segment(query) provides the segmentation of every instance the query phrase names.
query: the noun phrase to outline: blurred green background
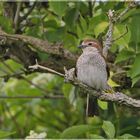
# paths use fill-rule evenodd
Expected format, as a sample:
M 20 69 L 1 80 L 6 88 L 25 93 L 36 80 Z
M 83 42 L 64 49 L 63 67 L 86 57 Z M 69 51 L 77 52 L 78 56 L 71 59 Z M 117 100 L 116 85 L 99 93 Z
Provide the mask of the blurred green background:
M 26 75 L 22 74 L 24 67 L 22 63 L 15 61 L 11 57 L 3 60 L 4 54 L 2 46 L 0 44 L 0 55 L 1 59 L 0 66 L 0 123 L 0 138 L 24 138 L 29 135 L 30 131 L 33 130 L 37 133 L 47 132 L 47 138 L 127 138 L 140 138 L 140 110 L 129 108 L 112 103 L 98 101 L 100 108 L 100 115 L 95 117 L 87 118 L 84 111 L 85 102 L 85 98 L 80 95 L 79 89 L 78 89 L 70 84 L 65 84 L 64 79 L 58 76 L 48 73 L 37 72 Z M 104 36 L 108 28 L 108 20 L 107 13 L 109 9 L 114 9 L 116 16 L 129 6 L 129 2 L 114 2 L 76 1 L 50 1 L 52 0 L 44 2 L 20 2 L 20 8 L 19 17 L 23 17 L 27 15 L 24 20 L 19 22 L 17 26 L 13 25 L 15 17 L 16 10 L 19 4 L 18 2 L 0 2 L 0 25 L 2 30 L 10 34 L 22 34 L 39 38 L 43 40 L 47 40 L 51 43 L 59 42 L 63 44 L 65 49 L 67 49 L 73 53 L 79 55 L 80 53 L 76 46 L 85 38 L 96 38 L 100 36 L 104 39 Z M 116 38 L 126 32 L 126 25 L 128 29 L 128 33 L 120 39 L 114 42 L 109 55 L 108 62 L 110 65 L 111 78 L 109 80 L 109 84 L 126 94 L 134 98 L 140 99 L 140 16 L 140 9 L 138 5 L 137 7 L 128 11 L 126 15 L 122 17 L 120 21 L 115 24 L 114 29 L 113 38 Z M 44 61 L 48 59 L 48 54 L 35 50 L 39 59 Z M 46 99 L 43 94 L 53 96 L 58 95 L 62 95 L 66 98 L 52 99 Z M 14 77 L 17 73 L 23 77 Z M 55 62 L 59 63 L 59 59 Z M 7 97 L 13 97 L 12 99 Z

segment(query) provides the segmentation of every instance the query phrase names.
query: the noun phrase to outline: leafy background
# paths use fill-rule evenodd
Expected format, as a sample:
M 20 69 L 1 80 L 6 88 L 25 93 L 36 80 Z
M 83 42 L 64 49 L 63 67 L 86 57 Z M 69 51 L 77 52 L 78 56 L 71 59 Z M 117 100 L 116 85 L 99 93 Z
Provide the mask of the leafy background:
M 7 96 L 9 97 L 22 95 L 23 96 L 40 96 L 45 95 L 43 91 L 32 84 L 40 85 L 38 86 L 45 89 L 48 95 L 62 94 L 67 98 L 65 99 L 25 98 L 21 99 L 17 98 L 9 99 L 1 99 L 0 110 L 0 138 L 25 138 L 29 133 L 33 129 L 36 133 L 47 132 L 47 138 L 140 138 L 140 114 L 139 110 L 131 109 L 114 104 L 98 101 L 100 108 L 100 115 L 95 117 L 87 118 L 85 117 L 84 106 L 84 99 L 78 94 L 78 90 L 70 84 L 65 84 L 63 79 L 57 76 L 47 73 L 33 73 L 25 76 L 27 80 L 15 78 L 0 78 L 0 96 Z M 27 24 L 24 25 L 25 20 L 21 23 L 22 27 L 22 34 L 36 37 L 44 40 L 48 40 L 50 43 L 57 42 L 63 43 L 64 47 L 75 54 L 80 54 L 80 53 L 76 46 L 85 38 L 89 37 L 96 38 L 102 33 L 103 34 L 107 32 L 108 22 L 107 13 L 109 9 L 114 9 L 117 14 L 123 11 L 128 6 L 128 2 L 92 2 L 80 1 L 76 2 L 58 1 L 57 2 L 51 1 L 46 2 L 37 2 L 36 6 L 26 19 Z M 121 19 L 121 21 L 115 24 L 113 37 L 117 38 L 126 31 L 126 24 L 128 29 L 128 33 L 120 39 L 113 43 L 110 53 L 111 59 L 107 60 L 111 63 L 111 77 L 109 80 L 109 84 L 126 94 L 135 98 L 140 98 L 140 54 L 140 30 L 139 26 L 140 20 L 140 10 L 139 7 L 131 10 Z M 5 2 L 0 3 L 0 25 L 3 30 L 8 33 L 14 34 L 15 32 L 11 19 L 6 17 L 3 15 Z M 22 64 L 17 63 L 11 59 L 9 59 L 4 62 L 9 65 L 16 73 L 21 71 L 23 68 Z M 0 76 L 14 74 L 2 62 L 0 65 Z M 33 2 L 23 2 L 20 14 L 23 15 L 28 11 L 33 4 Z M 39 57 L 44 61 L 48 58 L 47 54 L 36 51 Z M 120 74 L 125 76 L 120 78 Z M 17 5 L 17 2 L 12 4 Z M 27 82 L 28 79 L 31 82 Z

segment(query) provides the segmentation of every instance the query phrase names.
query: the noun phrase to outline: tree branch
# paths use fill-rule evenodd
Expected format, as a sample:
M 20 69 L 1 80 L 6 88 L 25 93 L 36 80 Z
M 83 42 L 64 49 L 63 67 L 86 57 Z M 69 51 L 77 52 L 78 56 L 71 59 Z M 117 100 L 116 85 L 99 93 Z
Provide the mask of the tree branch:
M 108 14 L 109 22 L 109 28 L 105 36 L 105 41 L 103 41 L 104 48 L 103 49 L 103 54 L 105 57 L 106 59 L 108 52 L 108 51 L 110 48 L 113 42 L 113 36 L 114 24 L 119 21 L 120 21 L 123 16 L 132 9 L 136 7 L 137 5 L 137 3 L 135 2 L 130 2 L 127 8 L 123 11 L 117 16 L 115 16 L 115 14 L 114 10 L 109 10 Z
M 8 47 L 9 51 L 8 55 L 9 57 L 10 58 L 15 60 L 15 59 L 26 67 L 26 68 L 31 65 L 35 64 L 35 59 L 40 57 L 38 55 L 36 52 L 36 50 L 40 52 L 47 53 L 48 57 L 45 61 L 40 59 L 37 60 L 43 65 L 60 72 L 62 73 L 64 72 L 63 67 L 65 66 L 68 68 L 74 67 L 75 65 L 76 60 L 78 57 L 78 55 L 72 53 L 66 49 L 63 48 L 62 44 L 51 44 L 47 41 L 42 40 L 34 37 L 22 35 L 13 35 L 5 33 L 1 28 L 0 31 L 0 44 L 2 41 L 3 46 L 0 47 L 4 48 L 5 46 Z M 59 63 L 57 62 L 58 60 L 59 58 Z M 25 45 L 22 45 L 23 44 Z
M 20 35 L 16 35 L 7 34 L 0 30 L 0 37 L 3 39 L 5 39 L 5 44 L 7 45 L 11 45 L 14 41 L 14 43 L 18 41 L 21 42 L 25 43 L 29 45 L 34 49 L 36 49 L 40 51 L 40 52 L 44 52 L 53 56 L 54 57 L 51 57 L 47 60 L 46 61 L 48 67 L 45 69 L 46 66 L 44 65 L 40 65 L 41 63 L 39 64 L 31 65 L 30 68 L 33 68 L 35 71 L 37 67 L 38 72 L 40 70 L 50 72 L 58 75 L 62 77 L 65 77 L 62 70 L 63 68 L 63 66 L 67 66 L 71 67 L 73 63 L 74 64 L 75 64 L 77 56 L 75 55 L 74 55 L 67 50 L 63 48 L 62 44 L 51 44 L 47 41 L 46 41 L 36 38 L 30 36 Z M 113 94 L 107 93 L 102 92 L 102 93 L 97 92 L 93 89 L 81 83 L 74 79 L 75 80 L 70 80 L 70 83 L 81 88 L 86 91 L 87 91 L 87 93 L 100 99 L 106 101 L 110 101 L 125 105 L 129 107 L 140 108 L 140 100 L 132 99 L 132 98 L 125 95 L 123 93 L 117 92 Z M 109 20 L 109 28 L 105 38 L 104 45 L 104 49 L 103 51 L 105 56 L 107 56 L 108 51 L 110 48 L 112 44 L 112 40 L 113 30 L 114 23 L 120 20 L 122 16 L 123 16 L 130 10 L 124 10 L 118 17 L 120 18 L 117 18 L 115 17 L 114 12 L 114 11 L 110 10 L 108 14 Z M 58 65 L 57 61 L 59 57 L 59 63 Z M 136 6 L 131 6 L 129 7 L 133 8 Z M 113 19 L 115 18 L 117 19 L 115 20 Z M 56 56 L 56 60 L 55 58 Z
M 15 31 L 19 30 L 18 29 L 19 21 L 20 17 L 19 13 L 20 15 L 20 11 L 22 4 L 22 2 L 18 2 L 17 4 L 17 8 L 16 13 L 14 19 L 14 23 Z
M 136 7 L 137 6 L 139 5 L 134 1 L 130 2 L 130 3 L 126 9 L 123 9 L 125 10 L 121 12 L 118 16 L 113 19 L 113 22 L 117 22 L 117 21 L 121 20 L 122 17 L 132 9 Z
M 113 10 L 109 10 L 108 14 L 109 20 L 109 28 L 105 37 L 105 41 L 103 41 L 104 46 L 103 50 L 103 54 L 105 57 L 106 58 L 108 54 L 108 50 L 109 50 L 112 44 L 113 32 L 114 28 L 112 27 L 114 26 L 113 23 L 114 11 Z
M 87 92 L 87 94 L 89 94 L 96 97 L 101 100 L 106 101 L 116 102 L 116 103 L 127 106 L 128 107 L 139 108 L 140 110 L 140 100 L 132 99 L 134 98 L 129 97 L 126 95 L 120 92 L 112 93 L 114 94 L 102 92 L 98 93 L 100 92 L 98 92 L 94 89 L 80 82 L 75 79 L 69 79 L 69 82 L 72 84 L 81 88 Z M 37 63 L 38 64 L 36 64 L 32 66 L 30 66 L 30 68 L 35 69 L 42 69 L 47 71 L 48 72 L 52 72 L 50 73 L 57 74 L 58 76 L 58 73 L 56 71 L 52 70 L 49 68 L 42 66 Z M 66 76 L 60 73 L 59 74 L 59 76 L 64 77 Z M 71 74 L 70 77 L 72 77 Z
M 0 30 L 0 37 L 7 38 L 7 41 L 21 41 L 30 45 L 34 48 L 42 52 L 44 52 L 57 55 L 66 57 L 67 58 L 71 59 L 75 59 L 75 55 L 74 55 L 65 49 L 64 49 L 62 44 L 61 43 L 51 44 L 46 40 L 45 41 L 34 37 L 24 35 L 14 34 L 15 35 L 8 34 L 2 31 L 2 33 Z
M 14 56 L 15 54 L 18 59 L 23 61 L 21 62 L 26 65 L 28 64 L 28 66 L 33 64 L 33 62 L 34 61 L 30 62 L 31 58 L 28 58 L 29 57 L 29 53 L 28 55 L 25 53 L 29 50 L 30 51 L 31 51 L 33 55 L 37 49 L 38 51 L 49 54 L 49 58 L 44 62 L 42 62 L 44 66 L 45 65 L 53 69 L 55 69 L 60 72 L 64 72 L 63 69 L 64 64 L 67 68 L 69 68 L 75 66 L 76 58 L 77 60 L 78 56 L 72 53 L 66 49 L 64 49 L 62 44 L 59 43 L 55 44 L 50 44 L 46 39 L 45 41 L 34 37 L 24 35 L 20 35 L 14 34 L 15 35 L 8 34 L 1 30 L 0 31 L 0 39 L 3 43 L 3 45 L 8 46 L 9 46 L 9 48 L 14 50 Z M 23 44 L 27 45 L 23 47 L 21 47 L 22 51 L 17 53 L 17 48 L 15 46 L 13 47 L 12 48 L 13 44 L 14 44 L 18 45 Z M 25 64 L 24 54 L 26 57 L 26 59 L 28 59 L 28 63 Z M 27 51 L 24 50 L 25 47 L 28 49 Z M 59 58 L 59 63 L 58 63 L 57 59 L 58 60 Z M 29 64 L 29 62 L 32 63 L 32 64 Z M 30 49 L 31 48 L 33 49 Z M 33 59 L 33 56 L 32 57 Z

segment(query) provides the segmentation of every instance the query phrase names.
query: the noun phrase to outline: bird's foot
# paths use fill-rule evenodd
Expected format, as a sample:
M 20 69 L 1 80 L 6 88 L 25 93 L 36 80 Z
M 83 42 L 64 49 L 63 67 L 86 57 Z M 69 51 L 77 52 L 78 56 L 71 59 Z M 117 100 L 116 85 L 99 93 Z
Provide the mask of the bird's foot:
M 111 88 L 107 89 L 102 91 L 105 93 L 109 93 L 111 94 L 115 93 L 113 89 Z
M 64 67 L 65 77 L 64 81 L 67 82 L 76 80 L 75 79 L 75 68 L 72 68 L 68 70 L 67 71 L 66 67 Z

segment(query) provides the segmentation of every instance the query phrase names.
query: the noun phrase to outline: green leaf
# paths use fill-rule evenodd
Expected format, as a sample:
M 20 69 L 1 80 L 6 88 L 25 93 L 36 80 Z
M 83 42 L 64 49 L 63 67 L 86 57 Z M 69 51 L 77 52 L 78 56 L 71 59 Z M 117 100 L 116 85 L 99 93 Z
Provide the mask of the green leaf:
M 137 15 L 133 16 L 130 26 L 131 32 L 131 41 L 135 41 L 136 44 L 136 46 L 134 46 L 132 47 L 137 47 L 138 42 L 139 44 L 140 40 L 140 37 L 139 39 L 140 35 L 140 27 L 139 29 L 140 18 L 139 14 L 135 14 Z
M 40 58 L 42 58 L 40 59 L 44 61 L 48 59 L 49 55 L 46 53 L 40 52 L 38 51 L 37 53 L 39 57 Z
M 79 14 L 79 12 L 77 8 L 72 8 L 68 10 L 64 18 L 64 22 L 65 21 L 67 26 L 70 31 L 72 27 L 73 28 L 75 24 Z
M 115 63 L 120 63 L 118 62 L 124 61 L 130 58 L 134 57 L 135 53 L 135 52 L 131 50 L 123 49 L 117 56 Z
M 77 27 L 77 33 L 80 40 L 81 38 L 81 41 L 84 37 L 84 33 L 80 26 L 78 24 Z
M 63 94 L 67 97 L 69 97 L 69 95 L 73 87 L 71 84 L 64 84 L 62 88 Z
M 140 54 L 137 54 L 135 58 L 134 64 L 132 66 L 131 70 L 129 72 L 131 73 L 129 73 L 132 79 L 138 75 L 140 74 Z
M 103 140 L 105 138 L 99 135 L 94 134 L 90 134 L 89 137 L 91 139 L 102 139 Z
M 119 49 L 121 49 L 125 47 L 128 47 L 128 42 L 129 44 L 131 33 L 129 29 L 127 33 L 128 34 L 126 34 L 122 37 L 119 39 L 115 41 L 115 44 L 119 45 Z M 114 29 L 113 39 L 114 37 L 114 39 L 119 37 L 126 32 L 126 27 L 123 25 L 116 25 Z
M 74 52 L 79 48 L 75 47 L 79 45 L 79 44 L 77 40 L 73 35 L 66 33 L 66 34 L 63 41 L 64 41 L 64 47 L 68 49 L 73 52 Z
M 44 23 L 44 27 L 49 28 L 57 28 L 58 26 L 56 20 L 50 20 L 52 19 L 49 20 Z
M 7 65 L 11 66 L 9 67 L 13 67 L 12 68 L 15 72 L 20 71 L 21 68 L 22 70 L 23 66 L 22 65 L 16 62 L 11 59 L 9 59 L 5 61 Z M 2 68 L 9 73 L 13 73 L 9 68 L 4 65 L 5 64 L 0 63 L 0 67 Z M 5 73 L 4 72 L 4 74 L 5 74 Z
M 41 31 L 39 26 L 37 25 L 29 28 L 26 28 L 26 35 L 37 37 L 39 38 L 41 35 Z
M 8 33 L 13 33 L 13 29 L 11 20 L 3 16 L 0 16 L 0 25 L 2 29 Z
M 11 135 L 17 133 L 15 132 L 10 132 L 4 131 L 0 131 L 0 138 L 6 138 Z
M 49 30 L 45 33 L 45 37 L 46 37 L 48 41 L 53 42 L 58 42 L 62 41 L 63 37 L 64 39 L 65 32 L 65 28 L 64 27 L 60 27 L 58 28 L 53 30 Z
M 86 134 L 86 132 L 88 132 L 94 129 L 97 129 L 97 126 L 96 128 L 90 125 L 76 125 L 78 126 L 74 126 L 70 127 L 63 131 L 62 135 L 61 133 L 61 138 L 77 138 L 84 135 L 82 134 Z
M 82 27 L 84 33 L 85 32 L 86 32 L 88 28 L 87 23 L 85 19 L 85 17 L 84 19 L 81 15 L 80 17 L 80 23 Z
M 125 139 L 136 138 L 136 137 L 130 134 L 125 134 L 118 137 L 120 139 Z
M 67 8 L 67 2 L 63 1 L 49 1 L 50 10 L 51 9 L 52 9 L 54 13 L 55 12 L 57 15 L 62 16 L 64 15 Z
M 107 110 L 108 106 L 108 103 L 104 101 L 98 100 L 98 103 L 101 108 L 101 109 L 106 110 Z
M 135 77 L 132 79 L 132 88 L 140 79 L 140 75 Z
M 115 128 L 113 124 L 109 121 L 103 121 L 102 129 L 103 129 L 108 138 L 114 138 L 115 134 Z
M 107 27 L 108 26 L 108 22 L 104 22 L 106 21 L 99 23 L 95 28 L 94 30 L 96 37 L 101 33 L 104 32 L 104 31 Z

